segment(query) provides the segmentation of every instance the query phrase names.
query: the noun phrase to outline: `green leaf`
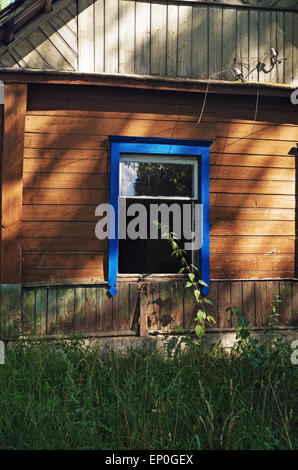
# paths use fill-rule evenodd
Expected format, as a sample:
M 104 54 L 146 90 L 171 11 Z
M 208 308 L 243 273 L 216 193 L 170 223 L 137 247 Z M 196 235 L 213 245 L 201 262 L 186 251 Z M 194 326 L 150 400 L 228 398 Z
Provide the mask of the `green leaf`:
M 259 342 L 258 340 L 254 338 L 250 338 L 249 340 L 252 345 L 252 346 L 256 346 Z
M 198 283 L 204 286 L 208 287 L 208 285 L 202 280 L 198 280 Z
M 243 339 L 246 339 L 249 335 L 249 331 L 247 330 L 242 330 L 239 332 L 239 336 Z
M 198 289 L 194 290 L 194 294 L 197 302 L 199 302 L 200 298 L 200 294 L 201 294 L 200 290 L 196 290 Z
M 189 265 L 195 270 L 198 271 L 198 270 L 197 266 L 196 266 L 192 264 Z
M 210 315 L 207 316 L 207 321 L 210 323 L 214 323 L 212 324 L 216 325 L 216 321 L 214 317 Z
M 172 241 L 172 246 L 174 250 L 177 250 L 179 248 L 177 243 L 173 240 Z
M 183 267 L 179 269 L 178 274 L 180 274 L 184 272 L 185 271 L 185 267 Z
M 241 327 L 244 328 L 248 327 L 250 325 L 250 321 L 249 319 L 242 316 L 241 315 L 238 319 L 238 322 Z
M 198 321 L 201 323 L 203 323 L 206 319 L 206 312 L 202 310 L 198 310 L 197 312 L 196 319 Z
M 203 299 L 206 304 L 214 305 L 213 304 L 213 303 L 210 299 L 206 298 Z
M 194 286 L 193 285 L 193 283 L 191 282 L 187 282 L 185 285 L 186 288 Z
M 192 273 L 188 273 L 188 276 L 191 281 L 193 281 L 195 279 L 195 275 Z
M 196 325 L 195 330 L 196 333 L 199 338 L 200 338 L 204 335 L 205 331 L 205 328 L 204 327 L 200 325 Z

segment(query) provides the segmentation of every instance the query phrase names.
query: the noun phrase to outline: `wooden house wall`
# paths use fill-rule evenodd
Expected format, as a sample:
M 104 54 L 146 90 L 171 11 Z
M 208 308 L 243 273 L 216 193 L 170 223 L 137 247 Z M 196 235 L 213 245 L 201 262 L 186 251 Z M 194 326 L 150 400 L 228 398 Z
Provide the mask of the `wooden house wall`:
M 76 71 L 87 73 L 130 74 L 202 79 L 235 80 L 232 70 L 235 58 L 247 81 L 290 83 L 298 83 L 298 36 L 297 11 L 285 10 L 282 5 L 279 10 L 277 1 L 274 5 L 275 9 L 267 9 L 219 4 L 171 0 L 167 1 L 161 0 L 60 0 L 54 3 L 52 11 L 39 17 L 16 33 L 14 41 L 7 46 L 0 46 L 0 67 L 64 71 Z M 272 47 L 278 50 L 280 58 L 287 58 L 271 70 L 270 64 L 270 51 Z M 261 70 L 256 68 L 258 62 L 265 62 L 265 68 Z
M 203 139 L 212 139 L 210 172 L 211 240 L 210 279 L 245 279 L 294 278 L 295 246 L 295 156 L 290 154 L 297 141 L 297 119 L 294 109 L 287 101 L 260 97 L 257 122 L 253 124 L 255 100 L 249 97 L 210 95 L 200 125 L 198 121 L 203 98 L 200 94 L 163 92 L 92 87 L 78 88 L 74 86 L 40 86 L 30 87 L 25 128 L 25 141 L 23 177 L 22 266 L 22 283 L 103 282 L 107 277 L 107 243 L 96 239 L 94 230 L 96 221 L 95 208 L 99 203 L 108 202 L 109 178 L 108 135 L 119 135 Z
M 2 308 L 0 316 L 0 335 L 10 335 L 19 330 L 47 335 L 76 332 L 91 335 L 139 335 L 142 320 L 150 331 L 167 331 L 190 327 L 195 305 L 182 280 L 137 282 L 128 278 L 119 280 L 119 293 L 112 299 L 107 297 L 106 279 L 107 243 L 95 239 L 95 207 L 101 202 L 108 202 L 109 180 L 108 134 L 158 137 L 212 139 L 210 174 L 211 178 L 210 207 L 211 222 L 210 298 L 214 304 L 207 309 L 216 317 L 216 328 L 222 330 L 233 328 L 235 324 L 226 308 L 232 305 L 242 308 L 254 327 L 260 325 L 273 310 L 273 304 L 280 314 L 279 327 L 298 326 L 298 285 L 295 277 L 295 158 L 293 150 L 297 142 L 297 115 L 287 99 L 260 96 L 256 122 L 254 123 L 256 96 L 209 94 L 202 120 L 197 124 L 205 95 L 198 93 L 143 90 L 106 87 L 29 84 L 25 121 L 23 179 L 18 179 L 18 200 L 22 203 L 22 217 L 17 228 L 21 233 L 15 240 L 8 235 L 8 242 L 15 251 L 21 240 L 21 271 L 11 281 L 6 277 L 4 282 L 19 282 L 22 287 L 21 310 L 15 310 L 14 314 Z M 7 128 L 15 129 L 10 123 L 14 116 L 8 112 Z M 20 93 L 17 85 L 10 85 L 10 93 Z M 2 229 L 2 250 L 8 263 L 10 257 L 6 255 Z M 23 195 L 19 193 L 23 184 Z

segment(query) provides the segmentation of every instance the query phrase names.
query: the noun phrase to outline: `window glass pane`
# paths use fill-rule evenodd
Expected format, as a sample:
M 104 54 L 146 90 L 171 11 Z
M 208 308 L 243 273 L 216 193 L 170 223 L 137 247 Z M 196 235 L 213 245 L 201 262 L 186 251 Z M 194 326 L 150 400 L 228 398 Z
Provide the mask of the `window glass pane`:
M 123 196 L 154 196 L 193 197 L 194 164 L 159 162 L 123 161 L 121 163 L 121 190 L 120 194 Z
M 132 240 L 128 238 L 119 240 L 119 262 L 118 269 L 120 274 L 177 274 L 181 266 L 181 260 L 172 255 L 172 251 L 168 240 L 162 238 L 159 232 L 159 239 L 140 239 Z M 173 204 L 173 200 L 162 200 L 162 201 L 146 199 L 141 201 L 147 212 L 147 227 L 149 230 L 150 222 L 150 205 L 164 203 L 169 205 Z M 185 254 L 188 263 L 197 262 L 198 252 L 193 253 L 188 250 Z M 179 247 L 184 249 L 185 240 L 182 229 L 183 223 L 183 216 L 181 222 L 181 238 L 177 240 Z M 130 205 L 137 203 L 140 204 L 140 199 L 134 199 L 132 198 L 126 201 L 128 210 Z M 178 200 L 174 202 L 181 207 L 181 215 L 183 212 L 183 206 L 186 202 Z M 173 231 L 173 217 L 171 216 L 169 222 L 169 231 Z M 134 218 L 127 216 L 127 224 Z M 160 215 L 157 222 L 161 222 Z M 187 203 L 191 205 L 191 201 Z

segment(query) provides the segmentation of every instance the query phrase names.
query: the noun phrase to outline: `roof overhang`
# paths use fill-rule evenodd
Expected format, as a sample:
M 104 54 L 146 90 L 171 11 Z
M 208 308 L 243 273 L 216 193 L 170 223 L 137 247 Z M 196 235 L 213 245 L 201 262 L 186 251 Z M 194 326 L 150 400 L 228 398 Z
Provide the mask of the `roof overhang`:
M 2 69 L 0 72 L 0 79 L 5 83 L 13 82 L 18 83 L 60 84 L 77 85 L 90 85 L 101 86 L 134 88 L 151 90 L 174 91 L 198 93 L 206 92 L 208 86 L 208 93 L 235 95 L 255 95 L 258 89 L 262 96 L 283 97 L 288 98 L 292 91 L 296 89 L 298 85 L 252 82 L 247 83 L 215 80 L 201 80 L 178 78 L 173 78 L 156 76 L 111 74 L 104 74 L 69 72 L 45 71 L 9 70 Z

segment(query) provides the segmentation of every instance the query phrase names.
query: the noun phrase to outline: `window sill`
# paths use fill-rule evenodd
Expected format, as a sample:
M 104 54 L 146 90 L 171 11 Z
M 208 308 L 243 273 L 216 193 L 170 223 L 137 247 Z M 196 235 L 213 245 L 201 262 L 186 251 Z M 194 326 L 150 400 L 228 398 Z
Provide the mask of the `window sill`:
M 187 279 L 187 275 L 185 274 L 150 274 L 140 274 L 136 273 L 134 274 L 118 274 L 117 278 L 119 283 L 120 282 L 149 282 L 153 281 L 158 282 L 175 281 L 179 281 L 183 282 Z

